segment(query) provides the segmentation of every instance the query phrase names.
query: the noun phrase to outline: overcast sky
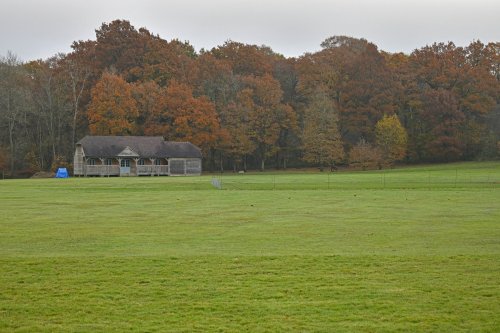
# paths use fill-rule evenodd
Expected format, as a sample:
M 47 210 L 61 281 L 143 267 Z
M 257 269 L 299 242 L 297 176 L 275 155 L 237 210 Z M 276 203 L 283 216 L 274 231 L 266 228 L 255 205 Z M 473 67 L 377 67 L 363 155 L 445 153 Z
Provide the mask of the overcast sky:
M 210 49 L 230 39 L 239 42 L 269 46 L 276 52 L 289 56 L 299 56 L 306 52 L 313 52 L 320 49 L 319 43 L 331 35 L 345 35 L 367 39 L 386 51 L 411 53 L 414 49 L 440 41 L 452 41 L 461 46 L 468 45 L 472 40 L 479 39 L 484 42 L 500 41 L 500 0 L 287 0 L 208 0 L 204 1 L 184 0 L 0 0 L 0 55 L 5 55 L 9 49 L 23 60 L 44 59 L 60 52 L 69 52 L 71 43 L 76 40 L 95 39 L 95 31 L 102 23 L 118 19 L 127 19 L 137 28 L 144 27 L 165 39 L 177 38 L 183 41 L 187 40 L 198 50 L 202 48 Z

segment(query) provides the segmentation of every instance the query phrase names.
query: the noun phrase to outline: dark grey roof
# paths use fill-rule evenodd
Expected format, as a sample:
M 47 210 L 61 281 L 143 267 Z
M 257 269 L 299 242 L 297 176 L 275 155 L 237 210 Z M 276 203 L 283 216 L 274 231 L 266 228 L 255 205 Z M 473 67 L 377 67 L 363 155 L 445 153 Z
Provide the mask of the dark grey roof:
M 201 151 L 198 147 L 189 142 L 181 142 L 165 141 L 164 143 L 168 157 L 179 158 L 187 157 L 198 158 L 202 158 Z
M 141 157 L 148 158 L 168 158 L 172 157 L 187 158 L 201 158 L 201 152 L 199 148 L 188 142 L 166 142 L 163 137 L 157 136 L 153 137 L 143 136 L 86 136 L 76 143 L 82 145 L 84 152 L 87 157 L 114 157 L 119 155 L 122 151 L 128 147 L 135 152 Z

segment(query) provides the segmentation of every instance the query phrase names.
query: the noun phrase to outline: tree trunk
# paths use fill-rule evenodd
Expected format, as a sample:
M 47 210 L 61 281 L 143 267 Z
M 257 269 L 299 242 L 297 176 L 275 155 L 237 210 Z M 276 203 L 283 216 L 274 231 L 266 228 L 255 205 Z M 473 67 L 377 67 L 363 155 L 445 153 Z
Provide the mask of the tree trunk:
M 72 134 L 72 149 L 74 150 L 75 149 L 76 139 L 76 124 L 78 113 L 79 101 L 83 93 L 85 87 L 86 81 L 89 75 L 89 74 L 88 70 L 85 70 L 83 81 L 79 90 L 77 94 L 77 80 L 72 72 L 70 70 L 70 75 L 72 84 L 73 100 L 73 111 Z
M 14 171 L 15 152 L 14 141 L 14 136 L 13 131 L 14 133 L 15 119 L 15 114 L 12 114 L 11 105 L 11 98 L 10 91 L 7 98 L 7 115 L 11 115 L 11 118 L 7 118 L 8 120 L 9 137 L 10 155 L 10 174 L 12 178 Z
M 77 115 L 76 110 L 73 116 L 72 131 L 72 144 L 73 150 L 75 149 L 76 131 L 76 119 Z
M 14 145 L 13 134 L 14 125 L 14 121 L 9 121 L 8 128 L 9 126 L 9 135 L 10 155 L 10 173 L 11 177 L 13 176 L 14 172 L 15 149 Z
M 220 153 L 220 171 L 222 174 L 224 170 L 223 167 L 223 154 L 221 150 Z
M 212 148 L 210 148 L 209 155 L 209 169 L 211 173 L 213 173 L 215 168 L 215 150 Z

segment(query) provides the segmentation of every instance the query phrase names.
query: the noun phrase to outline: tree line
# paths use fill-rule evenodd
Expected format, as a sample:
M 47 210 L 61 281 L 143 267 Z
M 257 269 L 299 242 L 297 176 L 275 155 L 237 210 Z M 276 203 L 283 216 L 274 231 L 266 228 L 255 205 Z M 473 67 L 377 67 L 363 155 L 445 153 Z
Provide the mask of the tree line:
M 212 49 L 196 52 L 191 44 L 174 39 L 167 41 L 143 28 L 137 29 L 127 21 L 117 20 L 97 28 L 95 40 L 73 42 L 71 53 L 55 55 L 49 59 L 23 62 L 10 53 L 0 59 L 0 169 L 17 176 L 71 163 L 75 144 L 83 135 L 159 135 L 171 140 L 192 142 L 202 149 L 206 170 L 239 170 L 306 166 L 333 167 L 339 164 L 349 164 L 363 168 L 388 166 L 398 161 L 416 163 L 498 158 L 500 153 L 500 43 L 475 41 L 466 47 L 458 47 L 451 42 L 422 47 L 409 54 L 383 52 L 367 40 L 341 36 L 330 37 L 321 44 L 322 50 L 295 58 L 287 58 L 266 47 L 230 41 Z

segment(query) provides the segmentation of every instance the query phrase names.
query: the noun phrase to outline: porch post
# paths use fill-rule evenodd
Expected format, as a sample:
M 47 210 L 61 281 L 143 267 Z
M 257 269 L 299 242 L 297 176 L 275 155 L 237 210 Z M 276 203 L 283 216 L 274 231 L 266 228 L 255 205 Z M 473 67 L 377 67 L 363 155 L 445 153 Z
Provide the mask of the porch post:
M 121 176 L 121 164 L 122 158 L 117 158 L 118 162 L 119 170 L 119 176 Z
M 136 170 L 135 171 L 135 175 L 138 176 L 139 176 L 138 169 L 138 162 L 139 158 L 134 158 Z
M 100 177 L 103 177 L 104 176 L 106 172 L 105 167 L 105 159 L 103 158 L 99 158 L 100 162 L 101 160 L 101 165 L 99 169 L 100 169 L 99 172 Z
M 152 158 L 149 158 L 151 162 L 151 172 L 150 176 L 154 176 L 156 165 L 155 167 L 154 160 L 156 159 Z

